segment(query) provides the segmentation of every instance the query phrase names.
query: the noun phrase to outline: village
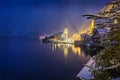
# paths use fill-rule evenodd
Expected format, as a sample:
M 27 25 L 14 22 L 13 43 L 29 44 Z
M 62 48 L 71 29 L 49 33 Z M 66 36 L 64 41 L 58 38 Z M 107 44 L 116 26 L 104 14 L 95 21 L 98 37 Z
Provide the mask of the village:
M 91 20 L 91 23 L 89 27 L 80 33 L 78 34 L 73 34 L 71 37 L 69 34 L 68 27 L 66 26 L 64 31 L 63 32 L 51 35 L 48 37 L 41 37 L 41 38 L 43 41 L 44 42 L 64 43 L 65 44 L 74 44 L 75 46 L 79 46 L 87 53 L 94 53 L 95 56 L 94 57 L 91 63 L 91 59 L 87 66 L 91 68 L 86 68 L 91 70 L 91 72 L 89 72 L 89 70 L 86 71 L 87 72 L 89 73 L 89 76 L 93 73 L 95 74 L 93 76 L 92 74 L 92 79 L 99 80 L 97 79 L 103 80 L 117 80 L 116 78 L 120 77 L 120 58 L 120 54 L 118 54 L 120 50 L 119 45 L 120 47 L 120 39 L 119 35 L 120 23 L 120 0 L 114 0 L 110 3 L 107 3 L 96 15 L 88 14 L 83 15 L 83 17 L 87 17 L 86 18 Z M 83 72 L 81 72 L 76 76 L 80 79 L 82 79 L 84 80 L 85 78 L 89 79 L 91 77 L 86 77 L 82 78 L 84 77 L 82 76 L 88 73 L 83 74 L 84 70 L 82 70 Z M 110 53 L 108 51 L 109 50 L 111 50 L 110 54 L 107 57 L 106 54 Z M 107 72 L 109 72 L 109 74 L 105 74 L 108 76 L 106 76 L 103 75 Z M 100 76 L 104 76 L 103 78 L 104 79 L 100 79 L 100 77 Z M 116 46 L 116 52 L 114 52 L 115 48 Z M 114 55 L 112 57 L 111 53 L 112 54 L 114 53 Z M 100 62 L 100 60 L 104 61 L 105 62 Z M 117 58 L 115 57 L 114 56 L 117 56 Z M 117 51 L 118 49 L 118 53 Z M 98 64 L 99 62 L 99 66 Z M 118 69 L 119 71 L 117 71 Z M 99 53 L 101 54 L 98 54 Z M 96 54 L 98 55 L 95 55 Z
M 119 55 L 120 49 L 120 36 L 119 38 L 120 32 L 119 33 L 120 27 L 120 0 L 114 0 L 110 3 L 107 3 L 105 7 L 99 11 L 96 15 L 86 14 L 88 15 L 83 15 L 83 17 L 87 17 L 87 19 L 90 19 L 95 20 L 95 27 L 92 32 L 92 34 L 91 36 L 87 34 L 81 34 L 83 35 L 82 44 L 81 46 L 83 46 L 87 48 L 87 52 L 88 50 L 88 49 L 92 51 L 96 50 L 97 54 L 92 57 L 88 62 L 86 65 L 80 72 L 77 76 L 77 77 L 81 78 L 77 80 L 81 80 L 91 79 L 96 80 L 120 80 L 120 53 Z

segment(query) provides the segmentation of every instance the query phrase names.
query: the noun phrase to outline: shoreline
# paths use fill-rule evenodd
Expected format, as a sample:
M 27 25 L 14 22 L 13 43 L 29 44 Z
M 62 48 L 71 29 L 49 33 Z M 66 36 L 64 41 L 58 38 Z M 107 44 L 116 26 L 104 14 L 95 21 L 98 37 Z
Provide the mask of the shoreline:
M 92 79 L 93 79 L 93 77 L 90 71 L 90 68 L 89 68 L 92 64 L 93 68 L 95 66 L 94 61 L 91 57 L 90 59 L 84 66 L 76 76 L 76 79 L 79 80 L 83 80 L 81 79 L 85 80 L 89 79 L 87 80 Z M 120 78 L 113 78 L 110 80 L 120 80 Z
M 89 71 L 89 67 L 87 66 L 91 66 L 93 64 L 94 66 L 93 62 L 94 64 L 94 60 L 91 58 L 84 66 L 76 76 L 77 78 L 84 79 L 88 79 L 92 78 L 91 72 Z

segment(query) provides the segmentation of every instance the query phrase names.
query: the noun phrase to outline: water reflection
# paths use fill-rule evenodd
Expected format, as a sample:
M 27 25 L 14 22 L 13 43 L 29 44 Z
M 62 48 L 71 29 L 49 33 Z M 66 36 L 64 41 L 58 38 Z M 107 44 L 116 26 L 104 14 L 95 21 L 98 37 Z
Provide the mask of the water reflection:
M 84 58 L 84 53 L 81 49 L 80 47 L 77 47 L 72 44 L 68 44 L 58 43 L 52 43 L 51 46 L 53 52 L 57 50 L 58 49 L 62 50 L 64 54 L 64 56 L 66 59 L 71 51 L 72 51 L 72 53 L 79 56 L 83 56 Z

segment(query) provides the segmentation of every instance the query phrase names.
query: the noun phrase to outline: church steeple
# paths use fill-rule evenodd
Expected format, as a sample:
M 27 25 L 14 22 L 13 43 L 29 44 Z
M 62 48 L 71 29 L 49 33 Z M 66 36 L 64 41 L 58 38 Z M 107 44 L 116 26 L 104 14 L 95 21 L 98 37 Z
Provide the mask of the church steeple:
M 68 23 L 66 19 L 65 28 L 68 28 Z
M 68 25 L 66 21 L 65 28 L 63 33 L 63 37 L 66 42 L 68 39 Z
M 67 20 L 66 20 L 64 32 L 66 34 L 68 34 L 68 25 Z

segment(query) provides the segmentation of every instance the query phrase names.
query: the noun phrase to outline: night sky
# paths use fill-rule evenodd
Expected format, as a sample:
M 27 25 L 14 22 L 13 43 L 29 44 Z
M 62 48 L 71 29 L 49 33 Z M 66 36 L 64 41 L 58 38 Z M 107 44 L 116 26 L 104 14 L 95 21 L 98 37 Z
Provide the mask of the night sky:
M 88 13 L 95 14 L 108 2 L 113 1 L 111 0 L 0 0 L 0 36 L 1 38 L 18 37 L 38 37 L 38 36 L 46 33 L 47 34 L 59 31 L 62 31 L 67 20 L 67 22 L 72 33 L 73 32 L 78 32 L 78 30 L 85 26 L 85 25 L 86 20 L 80 16 Z

